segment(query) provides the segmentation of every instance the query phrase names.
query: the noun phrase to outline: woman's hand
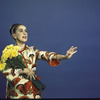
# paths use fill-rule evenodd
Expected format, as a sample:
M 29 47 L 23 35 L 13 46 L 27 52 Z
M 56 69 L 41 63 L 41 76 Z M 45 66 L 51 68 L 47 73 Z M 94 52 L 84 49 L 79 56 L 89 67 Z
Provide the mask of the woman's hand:
M 24 68 L 24 70 L 20 70 L 19 74 L 26 74 L 28 76 L 26 78 L 28 79 L 29 77 L 31 82 L 32 78 L 35 80 L 35 72 L 34 72 L 30 69 L 28 68 Z
M 77 49 L 76 51 L 77 47 L 72 46 L 67 52 L 65 56 L 65 59 L 70 59 L 74 53 L 78 52 L 77 51 Z

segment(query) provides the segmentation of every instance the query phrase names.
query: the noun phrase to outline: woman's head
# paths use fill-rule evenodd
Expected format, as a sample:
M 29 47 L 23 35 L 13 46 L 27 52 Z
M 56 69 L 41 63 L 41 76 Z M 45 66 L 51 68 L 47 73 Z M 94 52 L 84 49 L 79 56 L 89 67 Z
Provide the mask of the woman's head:
M 13 24 L 10 28 L 10 30 L 9 31 L 12 36 L 16 42 L 17 43 L 25 43 L 27 41 L 28 33 L 27 35 L 27 30 L 25 26 L 21 24 Z

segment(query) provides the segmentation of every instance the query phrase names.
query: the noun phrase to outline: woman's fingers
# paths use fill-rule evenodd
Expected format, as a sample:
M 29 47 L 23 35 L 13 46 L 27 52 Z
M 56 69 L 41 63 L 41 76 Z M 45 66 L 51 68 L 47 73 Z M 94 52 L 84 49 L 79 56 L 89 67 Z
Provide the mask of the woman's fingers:
M 78 48 L 73 46 L 68 50 L 72 52 L 76 50 Z
M 75 46 L 71 46 L 71 50 L 73 47 Z
M 74 47 L 73 50 L 76 50 L 77 48 L 78 47 Z
M 32 77 L 35 81 L 35 77 L 33 72 L 31 73 L 30 73 L 28 77 L 29 77 L 30 80 L 32 80 Z
M 33 72 L 33 76 L 32 76 L 35 81 L 35 77 Z
M 73 48 L 73 46 L 71 46 L 69 50 L 71 51 Z
M 35 73 L 31 70 L 27 68 L 26 69 L 25 68 L 23 72 L 22 70 L 19 74 L 24 74 L 24 73 L 28 76 L 25 78 L 32 80 L 32 77 L 35 81 Z
M 78 52 L 76 51 L 78 50 L 74 51 L 74 53 Z
M 26 78 L 27 78 L 28 80 L 29 76 L 28 74 Z
M 32 80 L 32 76 L 30 74 L 30 80 Z

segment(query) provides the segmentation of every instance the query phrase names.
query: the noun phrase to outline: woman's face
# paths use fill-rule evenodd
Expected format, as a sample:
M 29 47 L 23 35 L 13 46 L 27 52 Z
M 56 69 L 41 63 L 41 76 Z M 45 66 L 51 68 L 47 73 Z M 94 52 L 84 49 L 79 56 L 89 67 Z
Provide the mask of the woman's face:
M 19 25 L 21 26 L 18 26 L 15 33 L 13 34 L 12 34 L 17 43 L 25 43 L 27 40 L 28 36 L 26 27 L 23 25 Z

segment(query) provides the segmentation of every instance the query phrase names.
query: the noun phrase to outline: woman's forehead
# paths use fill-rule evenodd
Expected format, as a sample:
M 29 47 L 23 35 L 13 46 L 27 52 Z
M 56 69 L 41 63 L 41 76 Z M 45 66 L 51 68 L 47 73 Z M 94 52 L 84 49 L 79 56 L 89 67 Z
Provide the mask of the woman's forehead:
M 26 29 L 26 26 L 23 25 L 19 25 L 17 29 Z

